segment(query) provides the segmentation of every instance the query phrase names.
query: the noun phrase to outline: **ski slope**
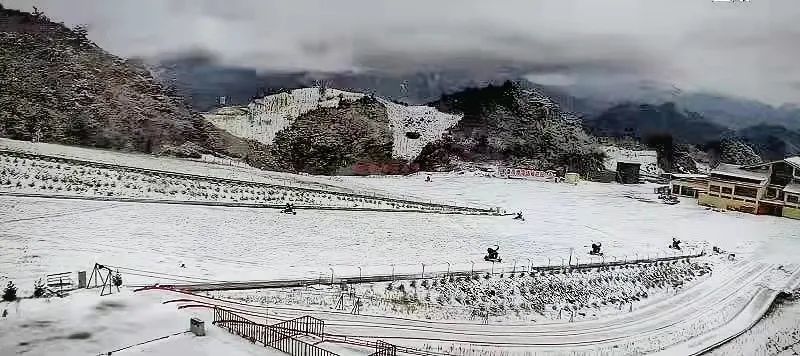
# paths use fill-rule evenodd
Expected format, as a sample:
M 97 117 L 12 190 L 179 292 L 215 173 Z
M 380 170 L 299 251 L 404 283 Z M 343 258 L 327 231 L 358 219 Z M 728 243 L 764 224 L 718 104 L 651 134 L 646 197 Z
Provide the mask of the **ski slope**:
M 268 145 L 272 144 L 278 132 L 288 127 L 300 116 L 318 108 L 338 107 L 341 101 L 356 101 L 366 94 L 343 91 L 335 89 L 326 89 L 323 95 L 318 88 L 300 88 L 290 92 L 271 95 L 256 99 L 246 107 L 225 107 L 202 116 L 217 127 L 238 137 L 255 140 Z M 392 158 L 411 160 L 417 157 L 425 145 L 440 139 L 445 131 L 459 122 L 463 116 L 443 113 L 429 106 L 410 106 L 394 103 L 384 99 L 379 99 L 379 103 L 385 107 L 390 124 L 388 128 L 393 136 Z M 408 138 L 408 133 L 420 134 L 418 138 Z

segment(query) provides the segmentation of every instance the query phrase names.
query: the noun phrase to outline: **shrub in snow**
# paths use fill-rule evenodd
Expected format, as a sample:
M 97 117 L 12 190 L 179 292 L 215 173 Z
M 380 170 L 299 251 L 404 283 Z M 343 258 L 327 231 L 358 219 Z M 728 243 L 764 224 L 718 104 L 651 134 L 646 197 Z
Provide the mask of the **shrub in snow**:
M 34 284 L 34 288 L 33 297 L 36 298 L 41 298 L 45 293 L 45 286 L 40 277 Z
M 119 271 L 115 271 L 117 272 L 112 276 L 112 283 L 116 286 L 118 287 L 122 285 L 123 281 L 121 274 L 120 275 Z
M 9 281 L 3 292 L 2 299 L 4 301 L 9 301 L 9 302 L 13 301 L 17 299 L 17 289 L 13 282 Z

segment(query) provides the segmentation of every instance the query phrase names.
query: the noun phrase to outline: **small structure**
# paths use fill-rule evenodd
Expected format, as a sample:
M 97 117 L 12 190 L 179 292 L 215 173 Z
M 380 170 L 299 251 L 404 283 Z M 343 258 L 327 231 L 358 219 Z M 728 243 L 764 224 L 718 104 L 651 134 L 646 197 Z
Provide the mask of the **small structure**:
M 642 177 L 656 179 L 661 175 L 662 171 L 658 165 L 658 155 L 657 151 L 649 150 L 643 150 L 627 149 L 614 146 L 603 146 L 602 149 L 606 156 L 604 163 L 604 167 L 608 171 L 616 172 L 617 176 L 616 180 L 621 183 L 628 184 L 628 182 L 637 184 Z
M 565 182 L 569 184 L 573 184 L 573 185 L 577 184 L 580 179 L 580 175 L 577 173 L 570 172 L 565 174 Z
M 619 183 L 624 184 L 637 184 L 641 182 L 640 172 L 641 168 L 641 164 L 635 163 L 617 162 L 616 169 L 616 176 L 615 180 Z
M 203 321 L 198 318 L 192 317 L 190 320 L 190 330 L 194 335 L 199 336 L 205 336 L 206 334 L 205 328 L 204 325 L 204 321 Z

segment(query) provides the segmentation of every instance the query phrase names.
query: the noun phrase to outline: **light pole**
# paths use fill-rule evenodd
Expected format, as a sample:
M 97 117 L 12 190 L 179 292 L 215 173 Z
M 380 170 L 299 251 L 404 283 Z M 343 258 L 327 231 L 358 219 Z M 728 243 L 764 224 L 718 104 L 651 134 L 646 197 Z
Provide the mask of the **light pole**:
M 359 274 L 359 283 L 362 282 L 362 267 L 360 266 L 358 266 Z
M 394 282 L 395 278 L 395 264 L 391 264 L 392 270 L 392 279 Z
M 423 263 L 421 263 L 422 267 L 422 272 L 421 276 L 424 280 L 424 278 L 425 264 Z
M 550 267 L 551 263 L 551 259 L 548 255 L 547 259 L 548 261 L 548 265 L 546 266 Z
M 333 285 L 334 281 L 334 272 L 333 268 L 329 266 L 329 268 L 331 272 L 330 284 Z
M 516 273 L 515 272 L 517 261 L 516 259 L 513 259 L 513 263 L 512 274 Z
M 474 266 L 475 262 L 474 261 L 470 261 L 471 263 L 471 274 L 475 275 L 474 274 Z
M 451 267 L 451 263 L 447 261 L 446 260 L 447 267 L 448 265 L 447 272 L 448 277 L 450 274 Z

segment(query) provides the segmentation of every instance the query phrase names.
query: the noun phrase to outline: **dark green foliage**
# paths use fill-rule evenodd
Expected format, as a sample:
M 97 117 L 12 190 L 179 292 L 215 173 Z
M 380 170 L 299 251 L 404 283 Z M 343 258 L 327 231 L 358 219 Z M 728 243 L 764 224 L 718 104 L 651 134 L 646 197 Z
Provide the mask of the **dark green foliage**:
M 13 282 L 9 281 L 3 292 L 2 299 L 4 301 L 15 301 L 17 298 L 17 288 L 14 284 Z
M 114 286 L 118 287 L 122 285 L 123 281 L 122 277 L 119 271 L 115 271 L 117 272 L 112 276 L 112 282 L 114 285 Z

